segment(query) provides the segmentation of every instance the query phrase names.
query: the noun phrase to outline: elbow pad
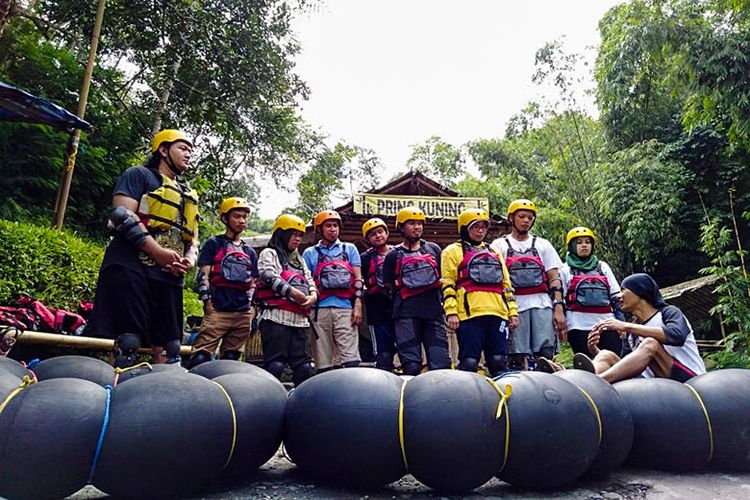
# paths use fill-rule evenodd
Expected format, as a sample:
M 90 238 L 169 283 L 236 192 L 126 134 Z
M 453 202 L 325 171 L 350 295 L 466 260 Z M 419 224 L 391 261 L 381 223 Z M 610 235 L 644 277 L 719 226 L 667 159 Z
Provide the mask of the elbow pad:
M 133 211 L 123 206 L 116 206 L 110 211 L 109 219 L 115 230 L 119 232 L 131 243 L 137 248 L 140 248 L 149 234 L 141 230 L 140 225 L 140 220 Z
M 211 298 L 210 294 L 210 290 L 209 281 L 207 275 L 201 271 L 198 271 L 197 275 L 198 291 L 199 296 L 202 301 L 205 301 Z
M 260 280 L 275 293 L 282 297 L 288 298 L 291 292 L 291 287 L 287 281 L 283 280 L 280 276 L 276 275 L 271 270 L 265 270 L 260 273 Z

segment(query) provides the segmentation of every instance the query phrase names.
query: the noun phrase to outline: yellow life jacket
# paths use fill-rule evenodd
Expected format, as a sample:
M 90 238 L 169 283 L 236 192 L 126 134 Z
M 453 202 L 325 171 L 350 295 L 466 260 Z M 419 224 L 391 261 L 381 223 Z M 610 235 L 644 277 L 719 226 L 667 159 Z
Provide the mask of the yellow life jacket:
M 198 197 L 196 191 L 161 174 L 162 182 L 160 187 L 144 195 L 141 200 L 139 208 L 139 215 L 142 221 L 152 235 L 176 229 L 180 231 L 182 241 L 191 242 L 197 233 L 198 221 Z

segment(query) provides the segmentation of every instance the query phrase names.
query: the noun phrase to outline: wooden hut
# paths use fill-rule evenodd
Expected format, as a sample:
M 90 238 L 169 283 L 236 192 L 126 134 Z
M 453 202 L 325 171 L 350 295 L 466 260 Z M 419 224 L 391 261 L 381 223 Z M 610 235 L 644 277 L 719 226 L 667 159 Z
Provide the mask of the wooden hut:
M 423 238 L 444 247 L 458 239 L 457 218 L 462 211 L 469 208 L 478 207 L 487 209 L 490 214 L 491 222 L 487 237 L 488 242 L 511 231 L 506 217 L 490 212 L 487 198 L 471 198 L 461 197 L 457 192 L 427 177 L 419 172 L 409 172 L 377 189 L 362 193 L 357 193 L 351 202 L 335 208 L 342 218 L 341 240 L 354 243 L 360 250 L 364 250 L 367 246 L 361 235 L 361 227 L 369 218 L 378 217 L 384 220 L 390 229 L 389 243 L 398 244 L 401 240 L 399 233 L 395 229 L 395 216 L 400 209 L 406 206 L 417 206 L 425 212 L 427 217 Z M 310 246 L 319 240 L 319 235 L 314 235 L 310 223 L 302 242 L 303 247 Z

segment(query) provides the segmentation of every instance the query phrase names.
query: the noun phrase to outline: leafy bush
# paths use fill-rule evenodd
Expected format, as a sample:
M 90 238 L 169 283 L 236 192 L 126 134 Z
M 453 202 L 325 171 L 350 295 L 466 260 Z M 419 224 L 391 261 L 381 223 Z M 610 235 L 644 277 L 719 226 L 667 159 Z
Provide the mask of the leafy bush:
M 708 361 L 717 368 L 727 368 L 731 367 L 750 368 L 750 282 L 744 260 L 747 253 L 742 247 L 741 241 L 738 235 L 736 221 L 732 215 L 734 231 L 726 227 L 722 227 L 715 221 L 709 221 L 702 227 L 701 250 L 711 258 L 711 265 L 701 270 L 702 274 L 714 274 L 720 278 L 714 292 L 717 296 L 717 305 L 711 309 L 711 314 L 719 314 L 727 333 L 719 343 L 723 349 L 708 356 Z M 750 220 L 750 212 L 744 212 L 743 217 Z
M 93 300 L 99 271 L 104 252 L 103 246 L 80 238 L 73 232 L 55 230 L 31 224 L 0 220 L 0 297 L 0 303 L 8 304 L 24 292 L 51 307 L 76 310 L 79 302 L 85 300 Z M 185 288 L 183 294 L 185 315 L 202 315 L 202 304 L 193 290 Z M 196 280 L 192 273 L 186 280 L 188 285 Z
M 103 250 L 101 246 L 82 240 L 73 233 L 66 231 L 59 231 L 30 224 L 0 220 L 0 302 L 8 303 L 14 300 L 19 294 L 24 293 L 40 300 L 48 306 L 76 310 L 79 301 L 93 299 L 99 269 L 103 255 Z

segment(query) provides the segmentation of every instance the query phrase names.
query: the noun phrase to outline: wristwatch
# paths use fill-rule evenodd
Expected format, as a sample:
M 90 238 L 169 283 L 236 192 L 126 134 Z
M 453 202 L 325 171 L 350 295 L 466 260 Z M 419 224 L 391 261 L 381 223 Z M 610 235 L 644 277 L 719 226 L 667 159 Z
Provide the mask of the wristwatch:
M 553 301 L 553 307 L 557 305 L 562 305 L 564 310 L 565 308 L 565 301 L 561 299 L 557 299 Z

